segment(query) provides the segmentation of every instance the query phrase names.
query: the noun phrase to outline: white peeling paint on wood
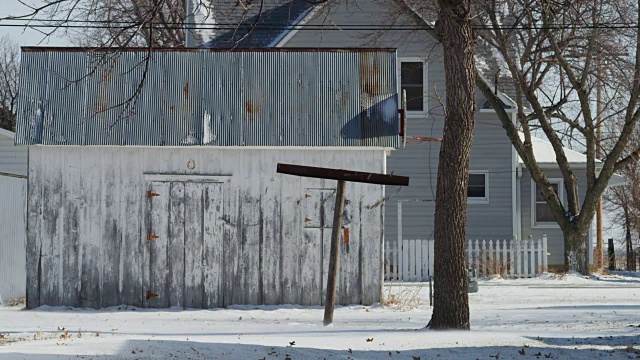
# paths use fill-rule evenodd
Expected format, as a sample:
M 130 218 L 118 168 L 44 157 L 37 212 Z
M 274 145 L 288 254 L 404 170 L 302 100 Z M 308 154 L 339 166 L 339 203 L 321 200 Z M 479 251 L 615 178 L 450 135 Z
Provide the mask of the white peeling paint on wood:
M 0 176 L 0 222 L 0 305 L 10 300 L 18 299 L 26 295 L 26 224 L 26 202 L 27 180 L 19 178 Z
M 321 305 L 324 301 L 326 277 L 336 181 L 306 178 L 275 173 L 278 162 L 378 172 L 384 171 L 384 152 L 380 150 L 219 149 L 199 148 L 176 149 L 108 147 L 32 147 L 30 161 L 28 236 L 28 307 L 43 305 L 64 305 L 96 308 L 121 304 L 149 307 L 185 306 L 199 308 L 222 307 L 234 304 L 294 304 Z M 382 278 L 383 206 L 369 207 L 384 196 L 383 186 L 349 183 L 344 226 L 349 229 L 349 250 L 342 241 L 338 304 L 370 304 L 380 300 Z M 147 189 L 159 195 L 148 200 Z M 158 296 L 145 299 L 147 291 Z M 147 241 L 147 233 L 157 237 Z

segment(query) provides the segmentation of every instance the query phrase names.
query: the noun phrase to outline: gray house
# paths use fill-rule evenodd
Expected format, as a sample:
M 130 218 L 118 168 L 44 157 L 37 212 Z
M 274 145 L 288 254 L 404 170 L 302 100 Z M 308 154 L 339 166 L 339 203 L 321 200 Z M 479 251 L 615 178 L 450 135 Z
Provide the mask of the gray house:
M 432 239 L 439 143 L 421 141 L 410 136 L 441 138 L 444 118 L 443 110 L 445 82 L 441 48 L 426 23 L 407 7 L 391 1 L 361 0 L 355 6 L 350 2 L 309 7 L 306 1 L 274 0 L 265 2 L 267 17 L 257 16 L 258 8 L 249 9 L 249 24 L 257 23 L 256 27 L 240 26 L 253 31 L 234 36 L 233 32 L 220 34 L 202 46 L 223 47 L 227 46 L 242 47 L 269 46 L 288 48 L 303 47 L 347 47 L 376 46 L 397 48 L 398 90 L 406 90 L 408 99 L 407 124 L 407 146 L 390 152 L 387 161 L 387 172 L 411 176 L 411 187 L 401 189 L 387 186 L 385 208 L 385 241 L 392 249 L 399 239 Z M 468 205 L 467 234 L 470 239 L 539 239 L 546 233 L 548 240 L 548 263 L 551 267 L 563 265 L 563 241 L 562 234 L 543 200 L 539 198 L 528 171 L 511 145 L 495 113 L 485 102 L 485 97 L 478 91 L 477 100 L 478 108 L 471 157 L 471 169 Z M 533 145 L 536 157 L 564 198 L 562 180 L 549 143 L 538 138 Z M 497 69 L 497 61 L 491 52 L 478 54 L 478 62 L 487 78 L 493 79 Z M 388 25 L 390 21 L 399 26 L 421 27 L 425 30 L 412 32 L 375 30 L 375 25 Z M 585 168 L 586 156 L 566 148 L 566 152 L 575 169 Z M 223 10 L 224 17 L 234 19 L 236 13 L 232 7 Z M 514 103 L 506 94 L 498 93 L 507 106 Z M 586 189 L 586 177 L 581 177 L 580 189 Z M 274 24 L 283 31 L 274 33 Z
M 99 49 L 23 48 L 16 143 L 29 148 L 27 239 L 27 306 L 56 305 L 96 308 L 124 304 L 148 307 L 180 306 L 198 308 L 222 307 L 232 304 L 322 304 L 325 298 L 335 181 L 276 174 L 277 162 L 385 173 L 387 152 L 399 145 L 399 123 L 396 79 L 396 54 L 394 49 L 322 50 L 314 49 L 242 51 L 163 50 L 129 49 L 117 54 Z M 339 304 L 371 304 L 380 301 L 382 286 L 384 208 L 374 205 L 384 198 L 384 186 L 349 182 L 346 192 L 345 231 L 350 230 L 349 243 L 343 250 L 338 297 Z M 128 102 L 138 85 L 143 85 L 138 97 Z M 143 65 L 150 55 L 148 72 Z
M 25 254 L 26 233 L 25 222 L 26 194 L 27 182 L 26 178 L 28 159 L 27 149 L 14 146 L 15 133 L 4 129 L 0 129 L 0 305 L 10 303 L 25 296 L 26 273 Z

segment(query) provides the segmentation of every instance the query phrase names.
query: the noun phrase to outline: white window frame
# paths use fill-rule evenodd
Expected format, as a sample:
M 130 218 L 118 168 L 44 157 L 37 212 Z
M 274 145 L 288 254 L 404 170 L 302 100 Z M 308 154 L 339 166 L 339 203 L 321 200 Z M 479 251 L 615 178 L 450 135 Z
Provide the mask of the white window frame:
M 551 228 L 555 229 L 560 228 L 559 224 L 556 221 L 547 223 L 547 222 L 538 223 L 536 219 L 536 191 L 537 185 L 535 181 L 531 178 L 531 228 L 535 228 L 539 229 L 544 228 Z M 558 184 L 558 196 L 563 206 L 565 205 L 563 179 L 561 178 L 549 178 L 549 184 Z
M 481 198 L 482 197 L 468 197 L 468 194 L 467 197 L 467 203 L 470 204 L 489 204 L 489 171 L 485 170 L 470 170 L 468 175 L 477 174 L 481 174 L 485 176 L 485 196 Z
M 399 57 L 397 61 L 397 88 L 399 96 L 401 96 L 402 88 L 401 71 L 402 67 L 401 66 L 403 62 L 422 62 L 423 64 L 423 111 L 410 111 L 408 109 L 406 113 L 407 117 L 422 117 L 427 115 L 428 111 L 428 85 L 429 81 L 428 76 L 428 62 L 426 58 L 420 57 Z

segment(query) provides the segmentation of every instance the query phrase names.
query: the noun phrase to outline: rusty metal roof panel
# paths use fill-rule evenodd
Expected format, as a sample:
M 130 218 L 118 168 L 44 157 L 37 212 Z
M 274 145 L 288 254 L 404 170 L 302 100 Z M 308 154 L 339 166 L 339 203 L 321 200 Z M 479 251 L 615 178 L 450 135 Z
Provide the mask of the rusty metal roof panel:
M 397 147 L 399 128 L 395 52 L 387 50 L 339 51 L 235 51 L 231 52 L 191 51 L 130 51 L 119 53 L 99 51 L 31 51 L 23 52 L 16 144 L 75 145 L 210 146 L 368 146 Z

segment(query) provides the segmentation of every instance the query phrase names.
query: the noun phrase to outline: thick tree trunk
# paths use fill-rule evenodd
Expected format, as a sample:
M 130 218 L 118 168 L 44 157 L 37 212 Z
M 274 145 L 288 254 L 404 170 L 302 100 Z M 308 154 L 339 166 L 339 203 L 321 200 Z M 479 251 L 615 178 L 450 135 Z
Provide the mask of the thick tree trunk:
M 474 53 L 475 49 L 473 32 L 471 26 L 468 0 L 439 0 L 440 13 L 435 27 L 444 52 L 446 91 L 445 119 L 443 141 L 441 145 L 438 169 L 436 203 L 434 226 L 435 250 L 434 259 L 434 307 L 430 327 L 434 329 L 469 329 L 469 313 L 467 275 L 465 262 L 467 191 L 470 153 L 474 127 L 476 104 L 475 82 L 476 78 Z
M 573 270 L 586 275 L 589 271 L 589 266 L 588 262 L 590 249 L 587 246 L 587 233 L 588 229 L 584 230 L 574 229 L 570 229 L 563 232 L 564 240 L 564 253 L 565 271 Z

